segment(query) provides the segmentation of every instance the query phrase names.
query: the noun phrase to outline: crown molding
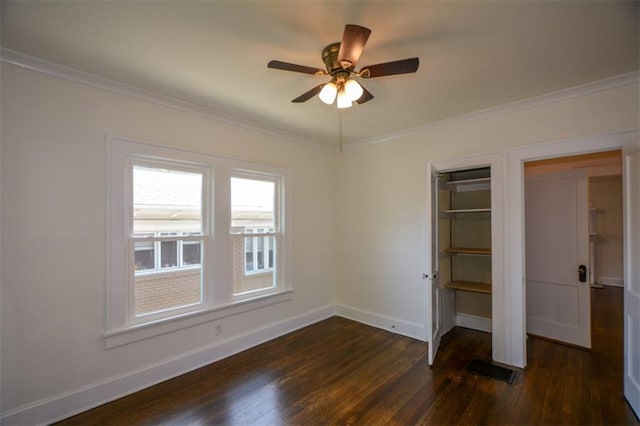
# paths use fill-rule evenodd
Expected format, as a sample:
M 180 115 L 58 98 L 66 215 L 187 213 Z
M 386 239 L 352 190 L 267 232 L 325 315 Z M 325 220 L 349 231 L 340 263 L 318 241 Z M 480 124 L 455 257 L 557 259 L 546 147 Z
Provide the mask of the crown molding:
M 54 63 L 0 47 L 0 61 L 34 71 L 127 96 L 162 106 L 189 113 L 226 124 L 285 139 L 292 142 L 331 152 L 339 152 L 339 148 L 297 133 L 259 123 L 212 108 L 175 98 Z M 440 129 L 480 120 L 503 114 L 542 106 L 548 104 L 558 102 L 640 82 L 640 72 L 635 71 L 541 95 L 454 117 L 432 122 L 390 133 L 345 143 L 342 148 L 346 151 L 377 144 L 394 142 L 412 136 L 429 133 Z
M 110 79 L 31 56 L 6 48 L 0 47 L 0 61 L 19 67 L 93 87 L 151 103 L 157 105 L 185 112 L 233 126 L 280 138 L 284 138 L 289 141 L 327 151 L 337 152 L 338 148 L 287 130 L 270 126 L 234 115 L 229 114 L 214 108 L 204 106 Z
M 553 103 L 571 99 L 640 82 L 640 70 L 619 75 L 556 91 L 530 98 L 505 104 L 482 110 L 417 126 L 399 131 L 350 143 L 344 146 L 343 150 L 351 150 L 370 145 L 393 142 L 407 137 L 424 134 L 445 128 L 485 119 L 499 115 L 534 108 Z

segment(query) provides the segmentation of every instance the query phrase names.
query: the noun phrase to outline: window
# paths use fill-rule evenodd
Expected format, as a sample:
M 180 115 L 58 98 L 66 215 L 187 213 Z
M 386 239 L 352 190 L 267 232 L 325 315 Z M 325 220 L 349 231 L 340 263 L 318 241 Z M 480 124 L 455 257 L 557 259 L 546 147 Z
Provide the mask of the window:
M 109 141 L 109 214 L 107 298 L 107 348 L 202 322 L 211 321 L 230 313 L 242 312 L 291 298 L 289 248 L 291 238 L 284 218 L 290 208 L 285 202 L 288 171 L 282 168 L 220 158 L 203 154 L 145 144 L 112 137 Z
M 250 275 L 272 271 L 274 266 L 274 245 L 273 238 L 265 233 L 273 233 L 273 229 L 255 228 L 245 228 L 244 233 L 249 234 L 253 233 L 260 234 L 264 236 L 245 237 L 245 248 L 244 252 L 245 258 L 245 262 L 244 269 L 245 275 Z
M 144 241 L 136 243 L 135 248 L 135 269 L 136 275 L 152 272 L 163 272 L 178 268 L 191 268 L 201 266 L 201 245 L 200 241 L 179 240 L 176 244 L 157 241 L 156 243 Z M 171 236 L 172 235 L 188 236 L 199 235 L 194 233 L 176 233 L 135 234 L 138 238 Z
M 277 246 L 281 235 L 278 224 L 278 179 L 245 172 L 237 172 L 232 175 L 230 183 L 231 193 L 231 236 L 233 243 L 233 296 L 239 296 L 271 288 L 276 285 L 277 269 Z
M 162 163 L 135 160 L 131 162 L 132 179 L 131 183 L 132 195 L 131 217 L 132 229 L 129 241 L 133 248 L 134 281 L 132 322 L 142 321 L 144 316 L 153 315 L 157 317 L 171 315 L 174 310 L 193 308 L 203 303 L 203 277 L 201 267 L 201 259 L 191 259 L 192 263 L 186 265 L 183 258 L 185 244 L 192 252 L 197 251 L 200 255 L 203 239 L 203 193 L 203 180 L 207 175 L 206 169 L 188 168 L 179 163 L 166 161 Z

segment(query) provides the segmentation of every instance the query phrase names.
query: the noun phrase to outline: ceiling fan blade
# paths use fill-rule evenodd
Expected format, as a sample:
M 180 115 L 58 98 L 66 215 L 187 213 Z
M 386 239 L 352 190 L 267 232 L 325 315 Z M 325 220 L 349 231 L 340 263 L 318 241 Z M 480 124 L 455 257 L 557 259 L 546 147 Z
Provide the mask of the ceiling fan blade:
M 338 60 L 344 68 L 354 67 L 360 57 L 370 34 L 371 30 L 367 28 L 356 25 L 346 24 L 338 55 Z
M 319 93 L 325 85 L 327 83 L 323 83 L 315 87 L 292 100 L 292 102 L 296 103 L 300 103 L 304 102 L 308 100 Z
M 419 66 L 419 58 L 415 57 L 396 61 L 372 65 L 364 67 L 360 72 L 360 76 L 364 78 L 371 78 L 392 75 L 416 72 Z
M 363 89 L 363 93 L 359 99 L 355 101 L 359 104 L 362 104 L 374 98 L 374 96 L 365 88 L 361 85 L 361 86 Z
M 268 63 L 268 68 L 304 73 L 309 74 L 326 74 L 326 71 L 321 69 L 300 65 L 284 62 L 276 60 L 273 60 Z

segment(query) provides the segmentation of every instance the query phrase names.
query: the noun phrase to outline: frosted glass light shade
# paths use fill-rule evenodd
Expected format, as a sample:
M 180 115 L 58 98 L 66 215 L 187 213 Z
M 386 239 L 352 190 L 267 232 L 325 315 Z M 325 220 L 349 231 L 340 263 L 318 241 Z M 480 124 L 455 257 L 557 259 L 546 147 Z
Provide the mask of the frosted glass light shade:
M 337 86 L 332 82 L 331 82 L 324 85 L 319 94 L 320 100 L 326 104 L 332 104 L 336 98 L 337 92 Z
M 346 108 L 348 108 L 352 106 L 352 101 L 349 97 L 345 92 L 344 90 L 337 94 L 337 108 L 341 109 Z
M 349 99 L 354 102 L 358 100 L 363 94 L 363 89 L 357 81 L 350 78 L 344 85 L 344 90 Z

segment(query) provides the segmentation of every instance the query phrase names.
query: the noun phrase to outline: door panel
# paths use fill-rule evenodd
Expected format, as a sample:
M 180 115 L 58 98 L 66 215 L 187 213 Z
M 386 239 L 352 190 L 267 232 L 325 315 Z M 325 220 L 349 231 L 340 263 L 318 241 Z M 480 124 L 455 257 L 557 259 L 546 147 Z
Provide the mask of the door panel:
M 588 265 L 588 187 L 586 174 L 580 170 L 557 174 L 536 175 L 527 177 L 525 189 L 525 209 L 527 332 L 533 334 L 589 348 L 591 344 L 590 327 L 590 288 L 588 282 L 579 282 L 578 277 L 578 265 Z
M 636 151 L 625 156 L 624 170 L 625 174 L 625 184 L 624 201 L 625 205 L 624 238 L 625 249 L 624 306 L 624 343 L 625 347 L 624 362 L 624 392 L 626 398 L 636 415 L 640 417 L 640 260 L 640 151 Z
M 429 190 L 428 197 L 427 219 L 428 227 L 427 237 L 430 250 L 427 262 L 427 307 L 428 305 L 427 322 L 428 360 L 429 365 L 433 365 L 439 347 L 441 335 L 440 322 L 440 311 L 439 272 L 439 252 L 438 243 L 439 239 L 438 230 L 438 178 L 436 169 L 430 169 L 428 186 Z

